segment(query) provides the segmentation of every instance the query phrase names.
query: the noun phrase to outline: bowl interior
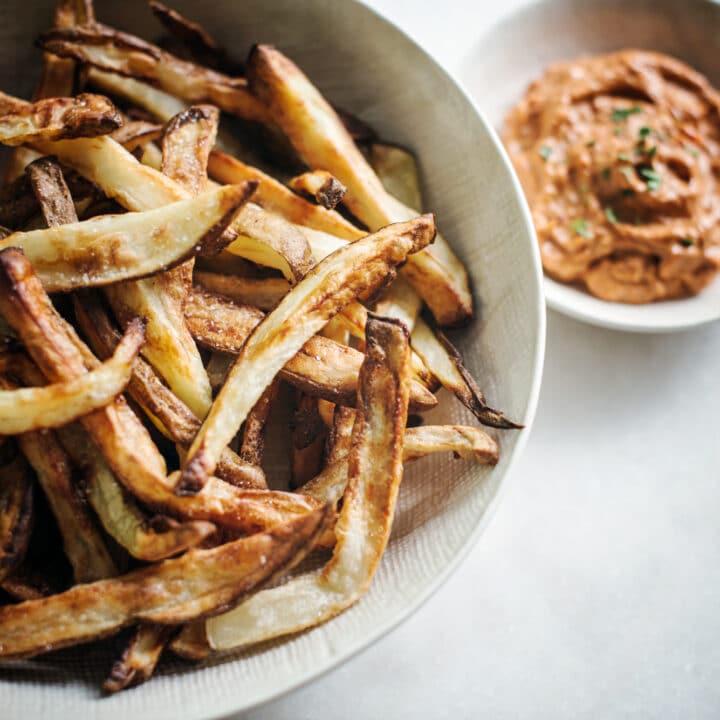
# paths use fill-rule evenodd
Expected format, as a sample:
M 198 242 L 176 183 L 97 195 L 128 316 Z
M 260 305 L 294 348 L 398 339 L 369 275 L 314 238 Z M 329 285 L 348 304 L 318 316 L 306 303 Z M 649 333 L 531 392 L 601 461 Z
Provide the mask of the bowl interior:
M 707 0 L 685 0 L 681 3 L 670 0 L 545 0 L 524 7 L 491 28 L 477 41 L 474 48 L 464 61 L 460 76 L 495 127 L 499 129 L 507 112 L 520 98 L 531 81 L 539 77 L 548 64 L 585 55 L 606 53 L 625 48 L 651 49 L 675 56 L 704 73 L 716 87 L 720 85 L 720 36 L 717 31 L 720 20 L 720 6 Z M 688 299 L 635 306 L 604 302 L 584 292 L 545 278 L 545 292 L 548 305 L 573 317 L 606 327 L 640 331 L 670 331 L 694 326 L 720 318 L 720 280 L 716 280 L 698 296 Z
M 173 1 L 173 5 L 202 23 L 241 59 L 254 41 L 272 42 L 296 59 L 333 102 L 353 112 L 377 128 L 383 138 L 403 144 L 419 154 L 427 206 L 437 211 L 440 226 L 470 270 L 479 304 L 477 321 L 455 336 L 469 366 L 491 401 L 514 417 L 529 423 L 533 415 L 538 391 L 544 340 L 544 314 L 538 256 L 527 210 L 514 176 L 495 138 L 466 97 L 433 61 L 396 29 L 359 3 L 314 0 L 298 3 L 291 0 L 197 3 Z M 112 659 L 106 650 L 92 646 L 16 665 L 2 673 L 4 717 L 64 717 L 81 713 L 84 718 L 210 718 L 252 706 L 310 679 L 375 640 L 416 607 L 439 584 L 480 532 L 510 464 L 528 432 L 501 434 L 502 461 L 491 470 L 440 455 L 408 466 L 390 547 L 368 596 L 346 614 L 312 631 L 227 658 L 195 666 L 169 658 L 148 685 L 100 701 L 97 688 Z M 51 16 L 49 0 L 32 5 L 14 0 L 0 10 L 2 40 L 0 50 L 0 88 L 28 95 L 37 76 L 39 53 L 31 47 L 34 37 L 48 25 Z M 159 32 L 143 1 L 99 3 L 99 19 L 151 39 Z M 446 396 L 429 421 L 471 422 L 467 414 Z

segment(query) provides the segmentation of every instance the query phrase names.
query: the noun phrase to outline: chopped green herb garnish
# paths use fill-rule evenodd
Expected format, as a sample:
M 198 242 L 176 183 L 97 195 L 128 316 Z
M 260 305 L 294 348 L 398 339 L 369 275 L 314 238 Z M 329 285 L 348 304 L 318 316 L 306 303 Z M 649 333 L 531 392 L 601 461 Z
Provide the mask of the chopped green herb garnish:
M 589 222 L 584 219 L 575 219 L 572 224 L 572 230 L 577 234 L 587 239 L 592 238 L 592 233 Z
M 648 191 L 658 190 L 662 183 L 662 177 L 654 170 L 650 168 L 641 168 L 640 171 L 641 176 L 646 180 Z
M 657 146 L 652 146 L 652 147 L 648 149 L 645 153 L 645 154 L 648 159 L 648 160 L 652 160 L 657 151 Z
M 634 168 L 632 167 L 625 166 L 620 168 L 620 170 L 623 174 L 628 180 L 632 180 L 633 179 L 635 175 Z
M 631 162 L 631 158 L 629 154 L 625 152 L 621 152 L 619 153 L 618 154 L 618 159 L 621 161 L 627 162 Z
M 686 248 L 691 246 L 695 243 L 694 239 L 688 237 L 684 237 L 686 238 L 683 238 L 679 241 L 682 246 L 686 247 Z
M 609 167 L 608 168 L 604 168 L 601 172 L 601 176 L 603 180 L 607 181 L 610 179 L 611 175 L 611 171 Z
M 638 135 L 639 139 L 641 142 L 645 140 L 651 133 L 652 132 L 651 128 L 647 126 L 644 126 L 640 128 Z
M 612 224 L 617 224 L 618 220 L 617 216 L 613 208 L 609 206 L 605 208 L 605 214 L 608 220 Z
M 700 156 L 700 151 L 695 147 L 689 144 L 685 144 L 685 150 L 694 157 L 697 158 Z
M 635 105 L 629 108 L 617 108 L 612 111 L 611 117 L 613 122 L 617 123 L 624 122 L 631 115 L 640 113 L 643 111 L 642 107 L 638 105 Z
M 595 146 L 596 142 L 595 138 L 590 140 L 586 142 L 586 147 L 591 148 Z
M 539 151 L 539 155 L 546 161 L 548 160 L 552 153 L 552 148 L 547 145 L 542 145 Z

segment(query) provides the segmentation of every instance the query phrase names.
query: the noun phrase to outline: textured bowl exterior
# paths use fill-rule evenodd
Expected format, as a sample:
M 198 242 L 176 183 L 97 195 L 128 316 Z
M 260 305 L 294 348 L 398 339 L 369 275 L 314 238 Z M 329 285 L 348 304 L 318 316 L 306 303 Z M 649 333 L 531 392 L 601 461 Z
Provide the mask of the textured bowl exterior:
M 704 73 L 716 87 L 720 87 L 720 37 L 716 31 L 720 22 L 720 4 L 707 0 L 546 0 L 529 4 L 490 28 L 477 41 L 460 74 L 494 126 L 499 129 L 507 112 L 548 64 L 588 55 L 607 53 L 626 48 L 650 49 L 675 56 Z M 584 292 L 546 277 L 544 281 L 546 299 L 549 306 L 576 319 L 613 329 L 641 332 L 667 332 L 685 329 L 720 319 L 720 278 L 716 278 L 703 292 L 692 298 L 636 306 L 606 302 Z M 522 48 L 522 52 L 512 52 L 507 48 Z
M 453 334 L 475 376 L 493 403 L 530 425 L 538 397 L 544 347 L 545 316 L 539 260 L 529 214 L 515 178 L 495 136 L 461 89 L 417 46 L 393 26 L 359 3 L 328 0 L 220 1 L 195 5 L 191 1 L 171 3 L 202 23 L 240 58 L 253 42 L 272 42 L 295 58 L 334 103 L 352 111 L 378 129 L 382 137 L 416 151 L 420 161 L 427 207 L 436 211 L 440 228 L 470 270 L 477 300 L 477 318 L 469 328 Z M 445 456 L 427 458 L 407 466 L 390 546 L 368 595 L 347 613 L 312 631 L 196 666 L 169 657 L 148 685 L 104 699 L 97 688 L 112 659 L 106 648 L 90 646 L 8 666 L 0 672 L 2 718 L 48 718 L 188 720 L 223 716 L 256 705 L 313 678 L 370 644 L 416 609 L 444 580 L 482 532 L 511 464 L 524 444 L 528 431 L 499 434 L 502 460 L 494 469 L 484 468 Z M 12 0 L 1 7 L 0 88 L 28 96 L 38 71 L 38 52 L 31 47 L 34 37 L 48 25 L 51 11 L 47 1 L 29 5 Z M 134 2 L 98 2 L 99 19 L 151 38 L 158 33 L 145 4 Z M 429 421 L 472 422 L 466 412 L 445 395 Z

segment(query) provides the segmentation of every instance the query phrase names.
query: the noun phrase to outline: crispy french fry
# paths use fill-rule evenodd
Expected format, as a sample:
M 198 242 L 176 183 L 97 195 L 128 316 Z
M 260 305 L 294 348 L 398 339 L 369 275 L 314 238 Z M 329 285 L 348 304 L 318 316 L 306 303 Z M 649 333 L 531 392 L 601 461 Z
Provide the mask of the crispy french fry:
M 48 157 L 43 157 L 30 163 L 25 169 L 31 187 L 46 223 L 48 227 L 65 223 L 68 217 L 76 219 L 74 203 L 63 174 L 62 170 L 55 159 Z
M 197 196 L 206 190 L 208 156 L 215 143 L 219 118 L 218 108 L 207 105 L 195 105 L 173 117 L 166 127 L 162 139 L 163 157 L 161 171 L 184 187 L 191 195 Z
M 184 100 L 191 102 L 208 102 L 216 105 L 222 110 L 247 120 L 263 122 L 267 121 L 267 113 L 262 103 L 249 92 L 246 81 L 242 78 L 232 78 L 223 74 L 180 59 L 136 37 L 96 23 L 91 26 L 49 30 L 38 40 L 44 51 L 92 65 L 101 69 L 150 81 L 162 89 Z
M 311 396 L 300 393 L 297 407 L 291 422 L 291 489 L 297 489 L 319 473 L 323 464 L 327 434 L 327 429 L 318 412 L 317 399 Z
M 62 443 L 74 461 L 83 471 L 86 496 L 106 532 L 132 556 L 143 561 L 152 562 L 173 556 L 204 541 L 215 532 L 215 526 L 209 522 L 197 521 L 178 522 L 162 516 L 148 517 L 123 489 L 104 460 L 83 429 L 78 426 L 68 426 L 59 431 Z
M 136 358 L 127 392 L 145 410 L 161 431 L 174 442 L 188 448 L 201 425 L 200 421 L 189 408 L 162 383 L 151 366 L 141 358 Z M 99 357 L 104 358 L 111 356 L 121 337 L 101 305 L 97 296 L 89 292 L 83 292 L 75 301 L 75 315 L 80 327 Z M 228 448 L 224 448 L 217 469 L 218 476 L 238 487 L 259 489 L 266 488 L 265 474 L 258 465 L 244 461 Z
M 302 559 L 313 546 L 315 540 L 325 529 L 331 513 L 325 508 L 264 533 L 234 541 L 209 550 L 192 550 L 178 558 L 132 572 L 120 577 L 77 586 L 58 595 L 0 608 L 0 657 L 8 658 L 32 656 L 52 649 L 74 645 L 110 635 L 129 624 L 142 621 L 173 625 L 217 613 L 233 605 L 251 590 L 290 568 Z
M 4 93 L 0 93 L 0 142 L 4 144 L 14 146 L 35 140 L 51 141 L 65 138 L 84 137 L 93 137 L 111 132 L 119 127 L 122 121 L 117 110 L 108 99 L 100 95 L 82 94 L 72 98 L 61 97 L 39 100 L 33 103 L 20 102 Z
M 407 329 L 396 321 L 371 318 L 368 322 L 367 358 L 361 373 L 358 408 L 348 466 L 348 482 L 335 528 L 337 539 L 332 558 L 320 573 L 301 575 L 278 587 L 259 592 L 234 610 L 206 621 L 207 638 L 212 649 L 222 650 L 254 643 L 312 627 L 337 615 L 358 601 L 368 588 L 385 549 L 390 533 L 397 495 L 403 472 L 402 451 L 407 411 L 410 350 Z
M 291 179 L 288 183 L 293 190 L 300 193 L 305 193 L 313 197 L 319 205 L 329 210 L 334 209 L 341 201 L 346 191 L 345 186 L 326 170 L 312 170 L 304 173 Z
M 288 360 L 295 355 L 309 338 L 323 327 L 327 321 L 360 293 L 383 282 L 397 265 L 432 241 L 435 231 L 433 215 L 424 215 L 410 222 L 394 225 L 340 249 L 313 269 L 257 327 L 248 339 L 189 451 L 180 478 L 180 488 L 201 487 L 206 477 L 214 471 L 221 451 L 235 433 L 262 392 Z
M 149 4 L 152 11 L 168 32 L 181 41 L 201 64 L 216 69 L 221 69 L 229 63 L 225 52 L 201 25 L 186 18 L 176 11 L 155 0 L 150 0 Z
M 161 138 L 163 133 L 163 126 L 142 120 L 125 121 L 122 126 L 110 134 L 110 137 L 121 145 L 127 150 L 131 152 Z
M 311 203 L 294 193 L 284 185 L 265 173 L 219 150 L 212 150 L 207 167 L 211 177 L 227 185 L 252 179 L 259 182 L 256 198 L 258 204 L 281 215 L 295 224 L 316 229 L 347 240 L 356 240 L 367 233 L 355 227 L 339 214 L 329 209 Z
M 229 186 L 196 199 L 183 201 L 148 212 L 96 218 L 78 223 L 27 232 L 17 232 L 0 242 L 0 249 L 14 247 L 23 248 L 49 292 L 110 283 L 146 275 L 179 262 L 200 250 L 216 247 L 223 230 L 252 192 L 252 186 Z
M 207 640 L 205 629 L 205 622 L 201 620 L 185 625 L 180 633 L 169 644 L 169 648 L 177 655 L 187 660 L 198 661 L 205 659 L 211 652 Z
M 243 277 L 235 275 L 223 275 L 219 273 L 197 270 L 194 275 L 194 280 L 203 288 L 213 293 L 222 295 L 238 303 L 253 306 L 265 312 L 275 307 L 290 289 L 290 284 L 283 278 L 259 278 Z
M 26 552 L 33 523 L 33 492 L 31 471 L 23 456 L 15 451 L 15 456 L 5 463 L 2 469 L 2 480 L 0 484 L 0 580 L 6 578 L 21 564 Z
M 451 425 L 425 425 L 407 429 L 403 449 L 403 461 L 408 461 L 438 452 L 451 452 L 464 459 L 472 460 L 480 464 L 497 464 L 499 453 L 497 443 L 489 435 L 479 428 L 467 426 Z
M 278 381 L 274 381 L 263 393 L 250 412 L 244 423 L 239 451 L 240 456 L 243 460 L 256 466 L 261 466 L 264 451 L 265 429 L 271 409 L 277 398 L 279 387 Z
M 120 395 L 113 403 L 82 418 L 82 423 L 123 485 L 148 506 L 182 518 L 209 521 L 244 532 L 262 530 L 314 509 L 318 503 L 289 493 L 239 489 L 214 478 L 209 479 L 204 490 L 193 496 L 180 497 L 173 492 L 178 477 L 165 477 L 165 463 L 144 427 Z M 9 249 L 0 254 L 0 311 L 19 335 L 38 366 L 52 383 L 72 379 L 86 372 L 86 366 L 97 362 L 72 328 L 57 314 L 28 262 L 18 250 Z
M 131 375 L 133 362 L 144 340 L 144 326 L 141 320 L 135 320 L 128 328 L 111 359 L 76 379 L 44 386 L 7 389 L 0 391 L 0 434 L 11 435 L 36 430 L 61 426 L 108 404 L 123 391 Z M 12 371 L 14 363 L 10 360 L 8 369 Z M 6 388 L 13 386 L 1 381 Z
M 175 632 L 175 628 L 168 626 L 140 624 L 135 630 L 120 658 L 113 665 L 108 676 L 102 684 L 103 689 L 107 692 L 114 693 L 143 683 L 150 679 L 160 659 L 161 654 L 167 643 Z
M 413 347 L 443 386 L 454 394 L 473 414 L 482 424 L 505 429 L 514 428 L 522 428 L 522 426 L 506 417 L 503 413 L 488 406 L 483 394 L 472 377 L 464 366 L 461 355 L 441 333 L 436 333 L 419 317 L 411 334 L 411 340 Z
M 326 169 L 348 188 L 343 201 L 353 214 L 374 231 L 392 222 L 405 221 L 417 214 L 389 195 L 373 170 L 358 149 L 334 110 L 296 65 L 273 47 L 266 45 L 255 45 L 248 61 L 247 72 L 252 91 L 266 104 L 273 121 L 284 131 L 295 148 L 310 167 Z M 472 317 L 473 307 L 467 272 L 439 234 L 435 246 L 409 259 L 404 272 L 417 291 L 426 302 L 441 325 L 460 325 Z

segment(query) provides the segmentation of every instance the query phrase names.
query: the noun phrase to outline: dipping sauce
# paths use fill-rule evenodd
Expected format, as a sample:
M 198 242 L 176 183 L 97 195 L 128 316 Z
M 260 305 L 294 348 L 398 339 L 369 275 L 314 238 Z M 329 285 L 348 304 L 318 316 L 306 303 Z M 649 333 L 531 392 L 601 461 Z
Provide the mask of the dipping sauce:
M 695 295 L 712 280 L 720 267 L 720 95 L 703 76 L 676 59 L 656 53 L 628 50 L 549 67 L 506 118 L 503 138 L 527 196 L 532 211 L 545 272 L 558 281 L 580 285 L 603 300 L 636 304 Z

